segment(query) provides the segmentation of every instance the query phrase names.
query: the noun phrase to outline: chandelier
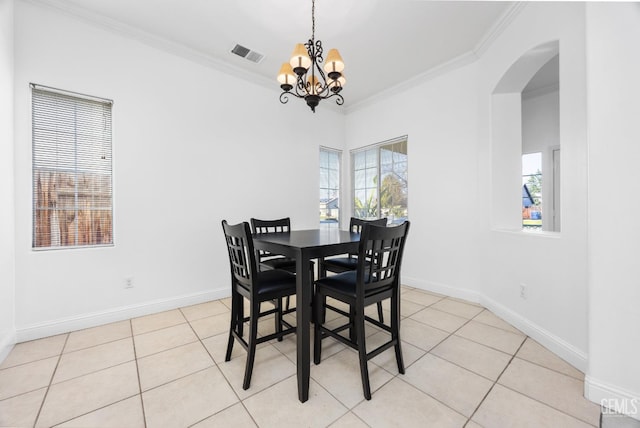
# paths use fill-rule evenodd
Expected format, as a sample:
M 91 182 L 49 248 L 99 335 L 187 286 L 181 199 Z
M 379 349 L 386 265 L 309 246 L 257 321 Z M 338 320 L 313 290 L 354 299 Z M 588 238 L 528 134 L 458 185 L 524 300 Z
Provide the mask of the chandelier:
M 321 65 L 323 61 L 323 48 L 320 40 L 315 40 L 315 0 L 312 0 L 312 38 L 303 44 L 299 42 L 295 47 L 289 63 L 282 63 L 277 79 L 283 91 L 280 95 L 280 101 L 284 104 L 288 102 L 290 95 L 299 98 L 304 99 L 313 112 L 321 100 L 335 97 L 337 105 L 343 105 L 344 99 L 340 93 L 346 81 L 343 73 L 344 63 L 337 49 L 330 49 L 323 68 Z

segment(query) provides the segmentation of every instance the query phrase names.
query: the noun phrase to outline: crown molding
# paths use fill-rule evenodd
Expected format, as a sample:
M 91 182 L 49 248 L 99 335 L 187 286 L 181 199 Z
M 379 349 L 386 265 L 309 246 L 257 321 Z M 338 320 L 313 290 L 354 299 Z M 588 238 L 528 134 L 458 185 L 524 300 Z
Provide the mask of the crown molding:
M 58 0 L 21 0 L 21 1 L 48 8 L 74 17 L 87 23 L 92 24 L 106 30 L 135 40 L 148 46 L 183 58 L 217 70 L 233 76 L 245 79 L 268 88 L 273 89 L 272 81 L 264 76 L 246 70 L 215 58 L 209 54 L 174 41 L 158 36 L 85 9 L 80 7 L 73 6 Z
M 402 82 L 379 92 L 363 100 L 353 104 L 345 108 L 345 112 L 348 114 L 377 103 L 392 96 L 416 87 L 416 86 L 468 64 L 475 62 L 478 58 L 474 52 L 469 51 L 447 62 L 440 64 Z
M 382 91 L 348 107 L 345 108 L 345 113 L 348 114 L 374 104 L 400 92 L 410 89 L 418 85 L 461 67 L 472 63 L 479 59 L 499 36 L 504 32 L 524 8 L 527 3 L 519 1 L 513 3 L 501 16 L 498 20 L 487 32 L 482 38 L 475 48 L 447 62 L 438 65 L 397 85 Z
M 163 38 L 80 7 L 74 6 L 59 0 L 19 0 L 28 3 L 49 8 L 74 17 L 88 23 L 135 40 L 153 48 L 178 56 L 235 77 L 247 80 L 278 93 L 271 80 L 259 74 L 251 72 L 215 58 L 209 54 L 174 41 Z M 400 92 L 405 91 L 425 82 L 451 71 L 474 62 L 481 57 L 499 35 L 506 29 L 525 6 L 526 2 L 519 1 L 511 5 L 484 36 L 474 49 L 448 61 L 431 68 L 411 78 L 347 107 L 343 106 L 323 106 L 332 110 L 346 115 L 390 97 Z
M 513 3 L 501 16 L 487 32 L 473 50 L 479 58 L 484 54 L 498 37 L 506 30 L 525 7 L 527 3 L 519 1 Z
M 153 48 L 219 71 L 234 77 L 248 81 L 270 90 L 277 96 L 281 91 L 272 80 L 257 73 L 253 73 L 224 61 L 217 59 L 209 54 L 182 44 L 155 35 L 80 7 L 72 6 L 61 0 L 19 0 L 34 5 L 47 8 L 70 16 L 89 24 L 134 40 Z M 322 109 L 327 109 L 341 114 L 345 114 L 345 107 L 322 102 L 318 107 Z

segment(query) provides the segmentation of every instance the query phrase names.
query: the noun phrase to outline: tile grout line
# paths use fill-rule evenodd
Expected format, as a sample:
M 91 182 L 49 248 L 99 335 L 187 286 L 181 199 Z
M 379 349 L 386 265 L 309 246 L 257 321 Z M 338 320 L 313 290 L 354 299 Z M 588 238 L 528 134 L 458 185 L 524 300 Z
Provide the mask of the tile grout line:
M 524 340 L 523 340 L 518 348 L 511 357 L 509 361 L 493 383 L 492 385 L 482 399 L 473 412 L 469 417 L 463 428 L 465 428 L 472 419 L 496 385 L 504 373 L 510 365 L 524 344 L 528 336 L 525 336 Z
M 427 355 L 434 357 L 455 365 L 472 373 L 478 374 L 470 370 L 432 353 L 433 350 L 456 333 L 459 330 L 472 321 L 472 317 L 463 324 L 451 333 L 445 331 L 448 335 L 432 347 L 422 356 L 405 368 L 405 370 L 412 365 L 419 361 Z M 454 412 L 460 415 L 464 418 L 466 418 L 466 416 L 446 403 L 437 398 L 425 391 L 424 391 L 407 381 L 397 375 L 398 379 L 406 383 L 444 406 Z M 464 428 L 470 419 L 474 415 L 472 414 L 465 423 Z M 435 327 L 429 325 L 430 327 L 435 328 Z M 484 378 L 484 376 L 480 375 L 479 376 Z M 421 323 L 421 324 L 428 325 L 428 324 Z M 486 379 L 490 381 L 492 379 Z M 425 349 L 419 348 L 420 349 L 424 350 Z M 413 321 L 420 322 L 415 320 Z
M 130 330 L 135 362 L 136 366 L 136 371 L 139 390 L 140 404 L 143 419 L 144 427 L 147 427 L 146 415 L 142 390 L 140 375 L 138 360 L 137 354 L 135 337 L 133 331 L 133 319 L 130 319 L 129 322 Z
M 555 410 L 568 416 L 572 418 L 590 425 L 592 424 L 585 420 L 570 414 L 566 411 L 560 408 L 555 407 L 552 405 L 544 402 L 523 392 L 513 388 L 507 385 L 501 384 L 499 385 L 503 387 L 517 393 L 541 404 L 545 406 Z M 517 357 L 514 353 L 514 358 L 508 363 L 510 364 L 516 358 L 520 360 L 555 373 L 570 379 L 581 381 L 580 380 L 565 374 L 527 360 Z M 498 379 L 496 382 L 498 382 L 499 378 Z M 581 382 L 584 383 L 584 381 Z
M 37 424 L 39 419 L 43 408 L 49 393 L 51 386 L 59 365 L 65 349 L 67 343 L 70 335 L 70 333 L 67 333 L 64 343 L 60 352 L 58 356 L 58 360 L 52 374 L 45 392 L 44 396 L 40 405 L 33 424 L 34 428 Z
M 507 385 L 499 384 L 502 387 L 523 396 L 544 406 L 557 411 L 573 419 L 584 423 L 590 426 L 595 426 L 590 423 L 578 417 L 572 415 L 561 409 L 555 407 L 547 403 L 543 402 L 536 398 L 530 396 L 521 391 L 519 391 L 508 386 Z
M 526 335 L 522 335 L 523 339 L 518 348 L 510 357 L 508 362 L 498 376 L 495 381 L 493 381 L 481 375 L 480 376 L 492 382 L 492 385 L 479 403 L 473 412 L 468 418 L 463 426 L 465 427 L 472 423 L 472 419 L 477 413 L 500 380 L 507 370 L 513 363 L 515 358 L 555 373 L 571 379 L 585 382 L 583 380 L 533 361 L 517 356 L 526 342 L 530 337 Z M 504 354 L 509 355 L 508 353 L 472 339 L 456 335 L 455 333 L 472 321 L 477 322 L 489 327 L 509 333 L 520 335 L 512 331 L 476 320 L 476 318 L 485 311 L 489 311 L 484 307 L 482 311 L 471 318 L 470 318 L 456 330 L 450 333 L 429 324 L 423 323 L 424 324 L 445 332 L 447 336 L 431 347 L 430 347 L 428 351 L 420 350 L 426 352 L 419 358 L 407 367 L 409 367 L 424 357 L 424 355 L 430 354 L 435 357 L 446 361 L 473 373 L 478 374 L 471 370 L 449 361 L 445 358 L 440 357 L 432 352 L 435 349 L 448 339 L 455 335 L 461 338 L 488 348 Z M 58 369 L 59 369 L 62 357 L 65 355 L 65 349 L 69 344 L 70 336 L 71 332 L 64 334 L 66 335 L 62 350 L 57 356 L 58 358 L 54 369 L 41 402 L 34 421 L 34 426 L 36 425 L 40 417 L 47 399 Z M 575 420 L 591 425 L 591 423 L 584 420 L 579 417 L 570 414 L 561 409 L 556 408 L 533 397 L 532 397 L 525 393 L 501 384 L 499 385 L 513 392 L 539 403 L 544 406 L 557 411 Z M 139 396 L 141 401 L 143 418 L 145 426 L 146 428 L 146 416 L 144 412 L 144 403 L 142 399 L 142 392 L 140 374 L 138 363 L 138 358 L 136 350 L 134 336 L 132 330 L 133 328 L 132 323 L 133 319 L 129 319 L 129 327 L 131 331 L 131 339 L 133 342 L 134 357 L 136 362 L 137 373 L 139 389 Z M 239 403 L 241 404 L 253 422 L 258 425 L 252 415 L 245 406 L 244 400 L 240 399 L 234 388 L 230 385 L 228 377 L 223 375 L 227 383 L 235 393 L 239 401 L 199 421 L 195 422 L 195 425 Z M 215 366 L 220 370 L 220 365 L 213 358 L 208 348 L 204 345 L 203 340 L 225 333 L 220 333 L 203 339 L 196 333 L 191 324 L 191 321 L 187 320 L 189 326 L 196 336 L 196 341 L 199 341 L 212 360 Z M 363 422 L 352 410 L 364 401 L 360 401 L 351 408 L 339 418 L 330 423 L 333 423 L 350 413 L 359 420 Z M 116 339 L 111 341 L 71 351 L 68 353 L 73 353 L 92 348 L 109 343 L 111 343 L 123 339 Z M 414 302 L 412 302 L 423 307 L 418 312 L 430 307 L 446 299 L 446 297 L 427 306 Z M 379 389 L 396 378 L 408 384 L 399 374 L 395 374 L 389 381 L 382 385 Z M 455 316 L 461 317 L 460 316 L 437 308 L 431 308 L 440 312 Z M 159 329 L 146 332 L 144 334 L 162 330 L 163 329 L 173 327 L 175 326 L 170 326 Z M 281 354 L 286 356 L 282 350 L 272 344 L 273 347 Z M 460 413 L 454 409 L 436 399 L 436 400 L 455 412 Z M 117 403 L 136 396 L 134 395 L 115 402 Z M 79 415 L 69 419 L 72 420 L 84 415 Z M 339 399 L 338 401 L 345 409 L 346 407 Z M 16 367 L 29 363 L 23 363 L 12 367 Z M 275 383 L 276 384 L 291 377 L 288 377 Z M 422 392 L 435 399 L 436 398 L 423 391 Z M 37 361 L 43 360 L 51 357 L 38 359 Z M 319 386 L 326 391 L 327 390 L 320 384 Z M 163 385 L 159 385 L 150 389 L 154 389 Z M 404 318 L 410 318 L 413 314 Z M 252 397 L 255 395 L 252 395 L 244 399 Z M 107 406 L 109 405 L 101 407 L 102 408 L 109 407 Z M 223 303 L 224 307 L 228 306 Z M 420 321 L 413 319 L 417 322 L 421 322 Z M 333 396 L 330 392 L 326 392 Z M 66 422 L 60 422 L 61 424 Z
M 233 387 L 224 372 L 220 369 L 219 365 L 204 343 L 191 324 L 191 322 L 186 316 L 182 310 L 182 308 L 178 308 L 185 319 L 186 319 L 189 326 L 195 335 L 198 341 L 207 353 L 211 359 L 213 363 L 216 368 L 220 373 L 225 380 L 230 389 L 232 390 L 238 400 L 238 402 L 224 408 L 206 417 L 199 421 L 197 421 L 190 425 L 191 427 L 233 406 L 239 403 L 244 409 L 256 426 L 258 425 L 253 416 L 246 407 L 243 401 Z M 229 314 L 229 318 L 231 314 L 230 311 L 232 310 L 228 307 Z M 219 334 L 221 335 L 225 333 L 224 332 Z M 213 337 L 218 335 L 208 336 Z M 226 307 L 226 305 L 222 304 Z
M 555 369 L 544 365 L 535 361 L 530 361 L 532 360 L 519 356 L 518 355 L 518 359 L 526 362 L 536 366 L 542 368 L 549 370 L 553 372 L 567 377 L 571 379 L 579 381 L 584 383 L 584 377 L 582 378 L 578 378 L 576 377 Z M 533 340 L 528 336 L 527 335 L 527 339 L 529 339 Z

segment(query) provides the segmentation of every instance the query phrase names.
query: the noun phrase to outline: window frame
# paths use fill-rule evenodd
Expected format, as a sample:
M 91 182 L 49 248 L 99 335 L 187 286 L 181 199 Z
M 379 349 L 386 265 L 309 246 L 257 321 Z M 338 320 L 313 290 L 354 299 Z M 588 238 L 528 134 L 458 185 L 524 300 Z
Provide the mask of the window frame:
M 409 219 L 408 184 L 408 177 L 409 173 L 408 160 L 408 134 L 402 136 L 354 149 L 350 151 L 351 173 L 351 210 L 353 217 L 362 218 L 357 215 L 357 210 L 355 204 L 357 188 L 356 187 L 356 155 L 360 153 L 369 151 L 376 150 L 375 171 L 375 176 L 380 177 L 382 169 L 382 159 L 381 152 L 384 147 L 396 144 L 405 144 L 407 153 L 405 153 L 407 166 L 405 171 L 406 177 L 406 215 L 404 219 Z M 381 200 L 380 193 L 381 195 L 382 180 L 378 179 L 375 187 L 376 197 L 376 216 L 372 216 L 364 217 L 364 219 L 370 219 L 381 218 L 382 214 Z M 365 166 L 364 170 L 374 168 L 366 167 L 367 163 L 365 158 Z M 390 224 L 394 222 L 392 218 L 388 216 Z M 372 188 L 365 186 L 365 190 Z
M 323 189 L 330 190 L 332 189 L 329 187 L 322 187 L 323 183 L 321 183 L 320 175 L 323 168 L 322 162 L 321 163 L 322 152 L 326 152 L 330 154 L 336 154 L 338 158 L 337 165 L 337 175 L 338 213 L 338 220 L 336 224 L 337 228 L 340 228 L 342 214 L 340 206 L 340 202 L 342 191 L 341 192 L 342 166 L 342 150 L 332 148 L 324 146 L 320 146 L 319 151 L 319 189 L 320 193 Z M 319 224 L 321 228 L 325 227 L 330 228 L 332 227 L 330 223 L 324 223 L 320 221 Z M 332 168 L 324 168 L 329 172 Z M 329 184 L 329 177 L 326 183 Z
M 113 247 L 115 243 L 114 234 L 113 141 L 113 100 L 37 84 L 30 82 L 31 112 L 31 174 L 32 230 L 31 249 L 35 251 Z M 62 242 L 62 231 L 58 236 L 58 244 L 38 245 L 38 213 L 49 211 L 60 213 L 73 212 L 73 243 L 67 244 Z M 54 209 L 42 205 L 43 201 L 39 199 L 37 179 L 42 178 L 42 172 L 58 174 L 67 174 L 72 177 L 73 201 L 65 207 L 58 207 L 58 200 Z M 64 143 L 57 144 L 63 133 L 59 127 L 66 125 L 59 119 L 65 108 L 75 115 L 65 124 L 74 130 L 67 133 L 66 149 L 72 148 L 72 155 L 59 155 L 64 149 Z M 79 181 L 92 177 L 97 180 L 89 183 L 89 204 L 82 207 L 81 192 Z M 86 115 L 85 119 L 89 123 L 93 120 L 102 120 L 104 129 L 100 132 L 88 125 L 79 129 L 82 114 Z M 89 230 L 82 230 L 81 218 L 86 215 L 90 215 L 85 221 Z M 81 243 L 81 235 L 89 235 L 89 243 Z M 107 212 L 104 216 L 93 217 L 92 212 Z M 49 119 L 53 125 L 47 129 L 42 123 Z M 59 110 L 55 109 L 57 101 L 63 105 Z M 53 108 L 51 112 L 41 112 L 48 107 Z M 97 224 L 101 234 L 92 229 Z M 96 160 L 106 162 L 96 166 Z M 96 242 L 106 236 L 105 242 Z M 55 155 L 48 153 L 49 150 L 55 151 Z M 46 136 L 48 132 L 56 137 Z M 83 138 L 86 144 L 79 143 Z M 97 150 L 95 144 L 101 144 Z M 46 164 L 55 163 L 54 167 Z M 64 162 L 68 165 L 57 165 Z M 104 224 L 107 228 L 99 228 Z M 55 142 L 55 147 L 49 146 Z M 49 222 L 54 217 L 52 213 Z M 99 153 L 99 158 L 94 156 Z

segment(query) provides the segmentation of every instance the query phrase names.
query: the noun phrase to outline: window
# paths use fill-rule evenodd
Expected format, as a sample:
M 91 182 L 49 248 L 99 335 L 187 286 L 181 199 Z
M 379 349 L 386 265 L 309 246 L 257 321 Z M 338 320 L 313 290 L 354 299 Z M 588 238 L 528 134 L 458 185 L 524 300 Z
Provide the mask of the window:
M 341 152 L 331 149 L 320 147 L 320 161 L 319 172 L 320 176 L 319 183 L 319 204 L 320 224 L 321 228 L 338 228 L 340 215 L 339 214 L 340 175 Z
M 542 153 L 538 152 L 522 155 L 522 225 L 524 230 L 541 230 L 542 226 L 542 213 L 543 209 L 542 200 Z
M 68 92 L 32 84 L 33 212 L 33 248 L 51 248 L 113 244 L 111 115 L 112 101 Z
M 365 219 L 388 217 L 390 223 L 400 223 L 408 218 L 408 173 L 407 136 L 357 150 L 351 152 L 353 177 L 353 212 L 355 217 Z

